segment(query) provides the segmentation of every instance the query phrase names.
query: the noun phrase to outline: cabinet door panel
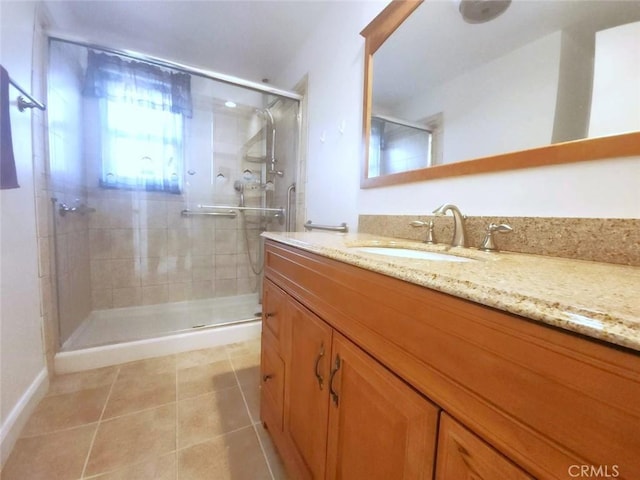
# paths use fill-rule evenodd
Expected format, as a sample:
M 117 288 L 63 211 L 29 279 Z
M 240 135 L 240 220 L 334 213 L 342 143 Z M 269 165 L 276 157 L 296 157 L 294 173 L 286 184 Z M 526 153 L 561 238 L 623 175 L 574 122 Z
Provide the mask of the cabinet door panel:
M 287 302 L 287 298 L 286 294 L 270 281 L 265 279 L 263 291 L 263 328 L 271 333 L 278 342 L 280 348 L 283 344 L 284 317 L 286 313 Z
M 283 361 L 279 355 L 276 347 L 266 332 L 263 332 L 261 348 L 261 399 L 260 406 L 261 418 L 271 431 L 275 429 L 282 432 L 283 426 L 284 390 L 285 370 Z
M 532 478 L 505 457 L 454 420 L 446 414 L 442 414 L 440 424 L 439 442 L 437 464 L 436 480 L 534 480 Z
M 438 416 L 437 408 L 360 349 L 341 335 L 334 333 L 332 359 L 340 357 L 340 366 L 330 386 L 337 396 L 337 405 L 332 396 L 330 408 L 327 460 L 327 478 L 345 480 L 431 479 L 433 475 Z
M 285 430 L 305 466 L 308 470 L 307 474 L 313 479 L 323 479 L 325 471 L 327 423 L 328 419 L 328 391 L 326 383 L 328 378 L 332 330 L 329 326 L 311 312 L 291 299 L 291 334 L 290 367 L 288 371 L 287 387 L 288 391 L 285 421 Z

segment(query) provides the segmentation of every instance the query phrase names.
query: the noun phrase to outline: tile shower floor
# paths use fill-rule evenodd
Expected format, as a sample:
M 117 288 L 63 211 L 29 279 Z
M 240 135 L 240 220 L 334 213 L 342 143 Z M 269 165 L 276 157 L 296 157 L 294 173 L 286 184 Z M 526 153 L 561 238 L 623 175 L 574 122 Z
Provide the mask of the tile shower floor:
M 56 377 L 52 380 L 48 395 L 41 402 L 25 427 L 0 475 L 3 480 L 74 480 L 85 479 L 108 480 L 231 480 L 286 479 L 282 464 L 259 420 L 259 372 L 260 346 L 259 339 L 247 342 L 167 356 Z

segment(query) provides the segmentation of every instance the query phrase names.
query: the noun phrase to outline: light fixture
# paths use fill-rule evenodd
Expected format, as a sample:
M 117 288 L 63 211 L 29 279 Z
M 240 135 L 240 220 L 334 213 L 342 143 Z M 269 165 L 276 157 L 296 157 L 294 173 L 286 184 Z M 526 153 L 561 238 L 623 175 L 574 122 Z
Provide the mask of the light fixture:
M 475 24 L 487 22 L 494 19 L 503 13 L 508 8 L 511 3 L 511 0 L 457 0 L 459 11 L 465 22 Z
M 227 101 L 226 101 L 224 105 L 229 108 L 236 108 L 237 104 L 234 102 L 229 100 Z

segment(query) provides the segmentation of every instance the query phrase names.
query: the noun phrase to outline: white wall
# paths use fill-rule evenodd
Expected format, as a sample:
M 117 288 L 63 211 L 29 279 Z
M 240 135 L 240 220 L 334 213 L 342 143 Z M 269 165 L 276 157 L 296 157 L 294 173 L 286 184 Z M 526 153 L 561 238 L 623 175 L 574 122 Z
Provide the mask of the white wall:
M 363 56 L 364 40 L 359 33 L 386 5 L 386 1 L 336 2 L 324 18 L 318 18 L 318 26 L 290 64 L 273 83 L 288 88 L 297 84 L 304 75 L 308 72 L 308 106 L 307 195 L 307 214 L 305 220 L 310 219 L 315 223 L 336 224 L 346 221 L 353 231 L 357 224 L 362 118 Z
M 34 402 L 42 391 L 41 385 L 46 377 L 45 363 L 41 333 L 41 316 L 39 286 L 35 204 L 32 158 L 32 128 L 30 111 L 20 113 L 14 103 L 18 93 L 12 86 L 9 93 L 12 100 L 10 111 L 15 156 L 20 189 L 0 190 L 0 297 L 0 412 L 2 448 L 1 458 L 4 462 Z M 1 2 L 0 63 L 7 69 L 11 77 L 27 90 L 31 90 L 32 53 L 35 4 L 31 2 Z
M 611 135 L 617 132 L 640 130 L 640 50 L 638 46 L 640 39 L 640 22 L 635 22 L 601 31 L 596 33 L 594 81 L 592 108 L 589 129 L 590 135 L 595 136 Z
M 555 32 L 470 71 L 434 88 L 429 88 L 409 101 L 393 110 L 392 116 L 417 121 L 439 113 L 443 114 L 443 164 L 453 162 L 531 148 L 550 143 L 553 130 L 560 63 L 561 32 Z
M 355 230 L 358 214 L 427 214 L 444 202 L 454 202 L 468 215 L 484 215 L 640 218 L 640 157 L 587 162 L 431 181 L 401 186 L 359 190 L 360 161 L 362 152 L 361 137 L 363 60 L 364 40 L 358 33 L 385 6 L 377 2 L 340 2 L 339 6 L 319 21 L 317 29 L 275 83 L 281 85 L 294 85 L 304 74 L 309 73 L 309 124 L 307 216 L 315 222 L 330 223 L 345 221 Z M 343 135 L 338 131 L 343 121 L 345 126 Z

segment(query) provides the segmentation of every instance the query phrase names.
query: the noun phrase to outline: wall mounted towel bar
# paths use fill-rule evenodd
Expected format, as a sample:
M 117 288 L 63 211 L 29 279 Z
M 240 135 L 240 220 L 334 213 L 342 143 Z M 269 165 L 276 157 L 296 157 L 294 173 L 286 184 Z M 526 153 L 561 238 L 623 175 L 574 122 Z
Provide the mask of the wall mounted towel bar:
M 43 111 L 46 110 L 46 106 L 40 102 L 35 99 L 29 94 L 16 82 L 13 79 L 9 78 L 10 84 L 23 94 L 29 100 L 27 100 L 22 96 L 18 96 L 17 101 L 18 108 L 20 112 L 24 111 L 27 108 L 37 108 Z
M 308 220 L 304 225 L 304 230 L 320 230 L 340 232 L 344 233 L 348 233 L 348 225 L 344 222 L 338 226 L 334 226 L 317 224 L 313 224 L 311 220 Z

